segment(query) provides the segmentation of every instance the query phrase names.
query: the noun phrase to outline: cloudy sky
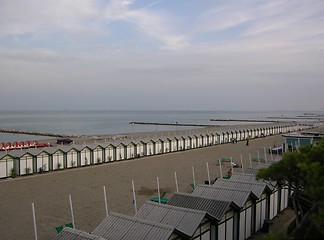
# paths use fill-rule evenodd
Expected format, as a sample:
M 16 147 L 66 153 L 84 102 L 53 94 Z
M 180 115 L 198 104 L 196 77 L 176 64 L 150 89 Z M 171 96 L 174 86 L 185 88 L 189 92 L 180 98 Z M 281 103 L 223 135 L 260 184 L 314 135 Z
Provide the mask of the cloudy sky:
M 177 0 L 4 0 L 0 0 L 0 110 L 13 109 L 98 109 L 177 110 L 324 110 L 324 0 L 318 0 Z

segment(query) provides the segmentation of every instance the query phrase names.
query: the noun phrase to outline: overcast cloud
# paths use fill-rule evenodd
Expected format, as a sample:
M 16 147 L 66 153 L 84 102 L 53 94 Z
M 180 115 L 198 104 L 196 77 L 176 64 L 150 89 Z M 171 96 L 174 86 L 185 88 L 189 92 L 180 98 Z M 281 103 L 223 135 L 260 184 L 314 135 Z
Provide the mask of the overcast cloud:
M 0 0 L 0 110 L 15 109 L 91 109 L 178 110 L 324 110 L 324 0 L 263 0 L 222 1 L 206 0 L 137 0 Z

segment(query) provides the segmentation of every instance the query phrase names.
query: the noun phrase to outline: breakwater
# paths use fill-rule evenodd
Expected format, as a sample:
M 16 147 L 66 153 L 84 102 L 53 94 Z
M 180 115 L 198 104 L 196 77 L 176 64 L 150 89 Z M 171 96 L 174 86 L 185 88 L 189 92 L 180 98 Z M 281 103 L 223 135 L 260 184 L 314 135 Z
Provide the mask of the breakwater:
M 213 127 L 218 126 L 220 125 L 204 124 L 193 124 L 179 123 L 175 122 L 177 123 L 169 123 L 153 122 L 130 122 L 129 124 L 146 125 L 157 125 L 174 126 L 178 126 L 195 127 Z
M 227 122 L 243 122 L 260 123 L 278 123 L 283 121 L 268 120 L 264 120 L 250 119 L 249 119 L 210 119 L 210 121 Z
M 39 132 L 25 131 L 21 130 L 7 129 L 0 129 L 0 132 L 4 133 L 19 134 L 31 135 L 40 136 L 57 137 L 64 137 L 62 138 L 69 137 L 80 137 L 80 136 L 64 134 L 49 133 L 45 132 Z

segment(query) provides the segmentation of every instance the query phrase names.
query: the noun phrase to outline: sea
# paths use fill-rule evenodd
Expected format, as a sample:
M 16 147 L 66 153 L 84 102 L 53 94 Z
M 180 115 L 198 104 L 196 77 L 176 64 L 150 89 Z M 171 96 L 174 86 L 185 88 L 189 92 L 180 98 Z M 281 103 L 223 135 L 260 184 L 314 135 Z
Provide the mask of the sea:
M 60 134 L 97 136 L 97 135 L 120 134 L 160 131 L 169 131 L 193 129 L 195 127 L 180 126 L 144 125 L 130 124 L 130 122 L 148 122 L 190 124 L 219 125 L 233 125 L 237 123 L 244 124 L 243 122 L 218 122 L 210 121 L 210 119 L 234 119 L 269 120 L 269 117 L 281 119 L 286 117 L 291 118 L 304 115 L 314 114 L 306 111 L 224 111 L 162 111 L 110 110 L 64 110 L 60 111 L 0 111 L 0 129 L 7 129 L 34 132 L 42 132 Z M 4 133 L 0 132 L 0 142 L 7 142 L 22 141 L 52 138 L 47 136 L 39 136 L 20 134 Z

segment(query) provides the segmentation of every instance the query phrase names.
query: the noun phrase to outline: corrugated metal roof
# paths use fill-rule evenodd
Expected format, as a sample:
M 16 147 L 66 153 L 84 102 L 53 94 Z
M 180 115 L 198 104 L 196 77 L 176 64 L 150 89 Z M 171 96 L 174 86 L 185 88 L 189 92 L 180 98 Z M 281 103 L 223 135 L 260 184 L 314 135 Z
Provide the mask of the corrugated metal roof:
M 188 237 L 192 237 L 200 225 L 207 214 L 205 211 L 200 211 L 192 209 L 184 208 L 170 205 L 160 204 L 152 202 L 146 202 L 141 208 L 135 216 L 135 217 L 165 224 L 173 226 L 179 231 L 184 234 Z
M 213 186 L 227 187 L 239 189 L 248 190 L 253 192 L 257 198 L 260 198 L 263 192 L 266 191 L 271 191 L 267 185 L 268 184 L 263 183 L 251 182 L 238 181 L 221 179 L 217 179 Z
M 105 240 L 105 239 L 98 236 L 81 231 L 76 229 L 68 228 L 64 228 L 61 232 L 56 235 L 52 240 Z
M 238 208 L 238 206 L 232 202 L 230 201 L 216 200 L 211 198 L 194 196 L 189 194 L 181 193 L 175 193 L 172 197 L 168 203 L 168 205 L 178 206 L 181 207 L 199 210 L 207 212 L 211 217 L 218 221 L 220 221 L 226 212 L 232 208 Z
M 263 183 L 267 184 L 267 185 L 272 191 L 275 188 L 276 184 L 276 182 L 274 181 L 269 182 L 271 181 L 256 180 L 255 175 L 256 174 L 239 173 L 233 173 L 230 179 L 230 180 L 237 181 L 252 182 Z
M 96 228 L 92 233 L 98 236 L 111 240 L 139 240 L 150 239 L 165 240 L 169 239 L 174 232 L 175 228 L 171 226 L 152 222 L 145 220 L 116 213 L 110 213 Z
M 192 195 L 196 196 L 207 197 L 208 197 L 219 200 L 233 201 L 235 204 L 241 208 L 245 205 L 250 196 L 256 198 L 256 196 L 249 190 L 245 190 L 234 188 L 229 188 L 213 186 L 203 185 L 198 185 L 193 192 Z

